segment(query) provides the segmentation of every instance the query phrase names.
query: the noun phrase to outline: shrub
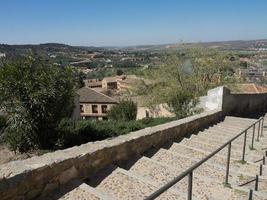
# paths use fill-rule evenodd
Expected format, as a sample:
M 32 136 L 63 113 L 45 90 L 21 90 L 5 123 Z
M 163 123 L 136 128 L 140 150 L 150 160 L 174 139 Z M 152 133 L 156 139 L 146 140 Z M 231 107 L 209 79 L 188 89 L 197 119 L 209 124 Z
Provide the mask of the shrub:
M 109 119 L 119 121 L 119 120 L 126 121 L 135 120 L 137 115 L 137 104 L 130 100 L 123 100 L 118 103 L 118 104 L 113 106 L 109 111 L 108 113 L 108 117 Z
M 149 119 L 144 119 L 136 121 L 111 121 L 113 120 L 107 121 L 98 121 L 82 120 L 74 122 L 70 119 L 63 119 L 60 123 L 58 127 L 58 131 L 60 136 L 56 148 L 64 148 L 82 144 L 87 142 L 101 140 L 111 137 L 113 137 L 129 133 L 130 132 L 139 130 L 148 127 L 157 125 L 171 121 L 176 118 L 147 118 Z
M 4 116 L 0 115 L 0 130 L 5 127 L 7 122 L 6 123 L 6 118 Z
M 22 152 L 37 148 L 49 148 L 53 146 L 58 137 L 55 129 L 62 118 L 69 117 L 73 109 L 74 89 L 75 82 L 72 70 L 69 68 L 62 69 L 58 67 L 48 63 L 41 59 L 35 59 L 29 56 L 30 57 L 10 63 L 9 62 L 1 63 L 0 70 L 0 106 L 8 116 L 7 126 L 4 132 L 6 141 L 14 151 L 18 150 Z

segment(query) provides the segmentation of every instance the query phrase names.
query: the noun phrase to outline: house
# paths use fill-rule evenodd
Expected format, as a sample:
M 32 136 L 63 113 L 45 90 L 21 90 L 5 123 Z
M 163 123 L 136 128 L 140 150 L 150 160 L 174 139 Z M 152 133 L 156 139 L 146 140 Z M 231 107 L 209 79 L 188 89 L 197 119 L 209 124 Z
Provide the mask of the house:
M 117 87 L 119 91 L 130 91 L 131 89 L 142 81 L 142 79 L 134 75 L 126 75 L 128 76 L 123 76 L 122 78 L 117 80 Z
M 6 57 L 6 54 L 5 53 L 1 53 L 0 51 L 0 58 L 2 58 Z
M 98 79 L 85 79 L 84 82 L 85 86 L 91 88 L 102 88 L 102 81 Z
M 82 119 L 89 119 L 102 120 L 106 120 L 107 118 L 107 111 L 114 105 L 118 103 L 115 100 L 110 97 L 96 91 L 92 89 L 87 87 L 84 87 L 78 90 L 78 91 L 80 106 L 80 114 Z
M 102 88 L 107 90 L 111 90 L 116 89 L 114 90 L 118 89 L 118 87 L 117 83 L 118 79 L 122 79 L 122 77 L 120 76 L 116 76 L 114 77 L 105 77 L 102 81 Z

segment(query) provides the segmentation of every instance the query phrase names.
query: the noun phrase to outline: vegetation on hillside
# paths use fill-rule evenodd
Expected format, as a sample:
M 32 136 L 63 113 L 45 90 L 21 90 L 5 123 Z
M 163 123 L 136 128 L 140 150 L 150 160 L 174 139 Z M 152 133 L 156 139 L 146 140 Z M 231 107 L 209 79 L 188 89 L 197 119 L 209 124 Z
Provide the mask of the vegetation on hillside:
M 55 148 L 65 148 L 73 146 L 82 144 L 88 142 L 100 140 L 121 135 L 126 134 L 132 131 L 135 131 L 149 127 L 165 123 L 175 120 L 177 118 L 146 118 L 148 119 L 124 121 L 119 120 L 115 121 L 114 120 L 104 121 L 96 121 L 86 120 L 74 121 L 70 119 L 63 119 L 59 125 L 57 130 L 59 134 L 59 138 Z
M 138 85 L 135 91 L 137 95 L 142 95 L 147 106 L 152 107 L 161 104 L 167 103 L 169 109 L 179 118 L 185 117 L 197 111 L 195 109 L 198 97 L 204 95 L 208 89 L 227 83 L 236 81 L 233 75 L 234 73 L 234 68 L 239 63 L 235 57 L 229 53 L 221 52 L 212 49 L 198 48 L 189 48 L 191 49 L 186 49 L 182 52 L 167 52 L 161 61 L 160 65 L 154 69 L 148 71 L 145 76 L 148 80 L 153 80 L 147 83 L 144 81 Z
M 137 112 L 137 104 L 130 100 L 122 100 L 116 105 L 112 106 L 112 107 L 108 112 L 108 118 L 112 120 L 119 121 L 125 121 L 136 120 Z
M 29 56 L 29 57 L 13 62 L 7 62 L 1 63 L 0 70 L 0 107 L 7 117 L 7 123 L 4 132 L 5 140 L 13 150 L 22 152 L 37 148 L 49 148 L 54 145 L 54 139 L 58 137 L 55 129 L 62 118 L 69 117 L 73 109 L 74 88 L 75 84 L 73 73 L 70 68 L 61 69 L 53 65 L 47 63 L 43 60 Z

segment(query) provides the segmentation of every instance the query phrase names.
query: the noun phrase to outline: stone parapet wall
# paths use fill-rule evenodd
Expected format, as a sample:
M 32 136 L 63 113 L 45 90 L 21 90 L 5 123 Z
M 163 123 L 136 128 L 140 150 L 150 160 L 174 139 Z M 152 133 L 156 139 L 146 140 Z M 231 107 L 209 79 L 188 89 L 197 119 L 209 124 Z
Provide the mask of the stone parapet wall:
M 208 94 L 206 98 L 205 110 L 210 110 L 217 109 L 222 110 L 223 114 L 226 115 L 242 116 L 246 117 L 256 113 L 261 112 L 263 113 L 267 111 L 267 93 L 255 94 L 237 94 L 231 93 L 229 89 L 225 87 L 221 86 L 223 87 L 218 87 L 208 91 Z
M 74 179 L 78 179 L 83 180 L 109 165 L 129 159 L 133 156 L 140 155 L 153 147 L 160 147 L 166 143 L 183 137 L 188 134 L 195 132 L 211 124 L 218 122 L 222 116 L 220 109 L 199 114 L 186 118 L 168 123 L 144 129 L 114 138 L 96 142 L 92 142 L 64 150 L 62 150 L 40 156 L 22 160 L 15 161 L 2 165 L 0 169 L 0 193 L 1 199 L 32 199 L 40 195 L 44 196 L 55 189 L 69 182 Z

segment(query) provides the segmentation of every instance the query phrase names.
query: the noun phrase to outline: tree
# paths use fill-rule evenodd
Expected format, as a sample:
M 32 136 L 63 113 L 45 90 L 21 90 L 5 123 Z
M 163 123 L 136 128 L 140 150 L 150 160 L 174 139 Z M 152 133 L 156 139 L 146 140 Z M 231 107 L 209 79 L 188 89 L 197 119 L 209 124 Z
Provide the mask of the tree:
M 112 120 L 121 121 L 125 121 L 136 120 L 137 112 L 137 104 L 130 100 L 122 100 L 116 105 L 112 106 L 112 107 L 108 112 L 108 118 Z
M 231 54 L 220 52 L 216 50 L 203 48 L 196 48 L 183 49 L 181 52 L 174 51 L 166 53 L 161 60 L 160 64 L 146 74 L 145 78 L 150 81 L 144 81 L 140 84 L 138 84 L 135 93 L 144 97 L 144 104 L 149 107 L 152 108 L 160 104 L 167 104 L 167 108 L 172 112 L 175 113 L 178 118 L 182 118 L 192 114 L 192 113 L 196 112 L 195 107 L 198 97 L 206 93 L 207 90 L 211 88 L 225 83 L 229 81 L 229 77 L 233 78 L 233 67 L 235 66 L 235 62 Z
M 116 74 L 116 75 L 120 76 L 123 75 L 124 72 L 120 69 L 117 69 Z
M 75 79 L 71 68 L 67 67 L 64 69 L 59 68 L 56 66 L 46 63 L 43 59 L 30 57 L 28 57 L 15 62 L 5 62 L 0 64 L 0 108 L 3 110 L 7 117 L 7 126 L 4 133 L 7 142 L 13 150 L 26 151 L 36 148 L 49 148 L 56 142 L 57 138 L 55 130 L 56 127 L 62 118 L 71 116 L 73 108 Z

